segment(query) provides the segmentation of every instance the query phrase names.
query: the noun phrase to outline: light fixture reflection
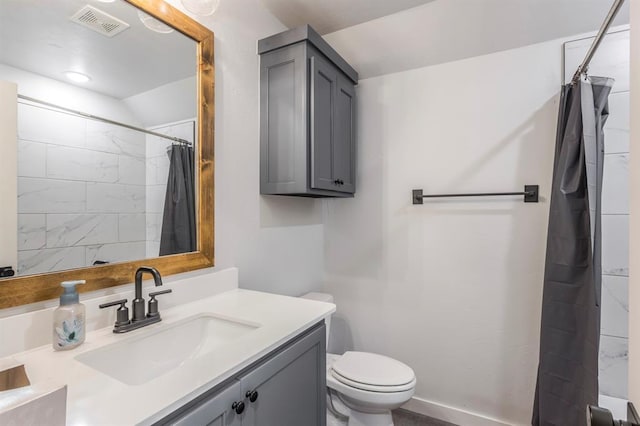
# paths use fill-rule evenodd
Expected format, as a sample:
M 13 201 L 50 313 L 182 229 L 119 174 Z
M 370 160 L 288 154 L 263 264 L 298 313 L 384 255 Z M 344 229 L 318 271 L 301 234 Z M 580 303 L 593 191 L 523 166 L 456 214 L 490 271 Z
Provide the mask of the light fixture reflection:
M 149 29 L 155 32 L 162 33 L 167 34 L 165 33 L 170 33 L 174 31 L 172 28 L 160 21 L 145 13 L 141 11 L 138 11 L 138 16 L 141 22 Z
M 67 71 L 63 73 L 67 79 L 73 82 L 80 83 L 85 83 L 90 81 L 91 79 L 90 77 L 84 74 L 78 72 L 72 71 Z
M 183 5 L 186 10 L 196 15 L 203 16 L 207 16 L 213 14 L 217 8 L 221 0 L 181 0 Z

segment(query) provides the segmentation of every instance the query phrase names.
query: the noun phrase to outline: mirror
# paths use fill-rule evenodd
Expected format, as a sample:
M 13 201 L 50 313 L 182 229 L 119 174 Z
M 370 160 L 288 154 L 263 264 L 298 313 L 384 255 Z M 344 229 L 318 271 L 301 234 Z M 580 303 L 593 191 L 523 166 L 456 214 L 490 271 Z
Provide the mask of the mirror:
M 8 166 L 0 169 L 0 189 L 4 201 L 0 214 L 0 268 L 10 266 L 15 276 L 0 278 L 0 308 L 56 297 L 58 283 L 68 277 L 88 280 L 85 291 L 132 281 L 134 269 L 141 264 L 157 266 L 164 275 L 213 265 L 213 33 L 160 0 L 66 0 L 52 3 L 46 0 L 3 0 L 0 4 L 0 112 L 0 153 Z M 10 275 L 10 269 L 0 269 L 0 275 Z

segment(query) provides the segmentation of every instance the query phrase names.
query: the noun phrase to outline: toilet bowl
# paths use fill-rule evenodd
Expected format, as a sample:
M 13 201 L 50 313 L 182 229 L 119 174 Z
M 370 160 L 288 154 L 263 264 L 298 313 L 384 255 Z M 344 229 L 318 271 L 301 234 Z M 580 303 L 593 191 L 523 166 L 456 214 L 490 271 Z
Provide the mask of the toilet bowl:
M 377 354 L 365 352 L 348 351 L 341 355 L 327 353 L 327 386 L 330 391 L 330 398 L 334 395 L 349 409 L 348 418 L 348 426 L 393 426 L 391 410 L 398 408 L 408 401 L 414 395 L 416 380 L 415 375 L 412 369 L 405 364 L 392 358 Z M 309 293 L 302 298 L 332 303 L 333 299 L 332 295 L 321 293 Z M 325 319 L 327 334 L 327 347 L 330 331 L 330 316 Z

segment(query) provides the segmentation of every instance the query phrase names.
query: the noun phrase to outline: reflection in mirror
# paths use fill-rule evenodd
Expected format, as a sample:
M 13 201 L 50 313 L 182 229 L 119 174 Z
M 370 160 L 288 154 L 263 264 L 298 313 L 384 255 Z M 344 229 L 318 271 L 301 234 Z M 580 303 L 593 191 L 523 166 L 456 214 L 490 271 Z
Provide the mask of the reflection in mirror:
M 0 103 L 4 116 L 9 117 L 12 108 L 17 115 L 15 130 L 3 120 L 0 131 L 3 153 L 13 151 L 15 166 L 1 168 L 0 177 L 3 195 L 13 191 L 13 197 L 4 197 L 1 216 L 18 218 L 0 223 L 0 268 L 11 266 L 17 275 L 27 275 L 196 251 L 194 151 L 197 131 L 197 42 L 143 13 L 124 1 L 67 0 L 52 2 L 45 0 L 1 0 L 0 5 Z

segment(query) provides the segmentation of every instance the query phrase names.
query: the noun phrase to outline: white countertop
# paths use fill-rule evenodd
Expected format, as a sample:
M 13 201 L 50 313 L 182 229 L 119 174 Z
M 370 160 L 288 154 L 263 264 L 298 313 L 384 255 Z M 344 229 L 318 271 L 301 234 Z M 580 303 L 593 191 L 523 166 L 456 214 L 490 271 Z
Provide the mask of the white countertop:
M 68 385 L 67 410 L 67 425 L 118 425 L 149 424 L 160 419 L 207 390 L 220 383 L 335 311 L 335 305 L 309 300 L 246 290 L 237 289 L 161 311 L 163 321 L 125 334 L 114 334 L 111 327 L 88 333 L 84 344 L 72 350 L 57 352 L 49 345 L 10 356 L 11 360 L 25 365 L 31 383 L 49 381 Z M 210 314 L 260 324 L 258 328 L 229 343 L 224 349 L 192 360 L 144 384 L 135 386 L 125 384 L 76 360 L 77 355 L 135 336 L 140 336 L 157 329 L 199 314 Z

